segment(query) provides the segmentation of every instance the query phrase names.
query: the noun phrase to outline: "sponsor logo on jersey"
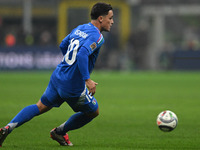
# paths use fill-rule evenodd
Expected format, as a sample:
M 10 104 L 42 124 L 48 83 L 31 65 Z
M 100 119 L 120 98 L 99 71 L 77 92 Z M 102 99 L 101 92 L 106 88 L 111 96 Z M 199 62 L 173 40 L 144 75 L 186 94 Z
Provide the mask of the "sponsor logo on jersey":
M 75 35 L 77 35 L 85 39 L 86 38 L 88 37 L 88 33 L 87 35 L 85 32 L 78 30 L 76 30 L 75 33 Z
M 95 42 L 93 42 L 90 46 L 90 47 L 92 50 L 93 51 L 97 46 Z

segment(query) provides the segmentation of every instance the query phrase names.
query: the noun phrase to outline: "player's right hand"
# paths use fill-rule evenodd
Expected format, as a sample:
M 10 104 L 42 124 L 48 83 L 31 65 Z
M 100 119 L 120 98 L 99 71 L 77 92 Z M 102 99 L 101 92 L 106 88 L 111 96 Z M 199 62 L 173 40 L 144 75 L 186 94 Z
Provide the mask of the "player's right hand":
M 96 85 L 97 85 L 99 84 L 90 79 L 87 79 L 85 82 L 86 84 L 87 89 L 88 87 L 89 93 L 92 97 L 95 93 L 96 91 Z

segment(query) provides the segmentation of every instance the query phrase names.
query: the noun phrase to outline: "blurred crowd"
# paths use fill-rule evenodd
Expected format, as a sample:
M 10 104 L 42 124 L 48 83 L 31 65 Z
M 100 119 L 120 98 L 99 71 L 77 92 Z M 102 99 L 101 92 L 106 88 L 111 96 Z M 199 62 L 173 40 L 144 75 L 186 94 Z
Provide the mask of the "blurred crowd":
M 154 21 L 152 15 L 142 19 L 140 7 L 143 5 L 147 5 L 152 4 L 156 6 L 159 5 L 179 3 L 189 4 L 190 3 L 200 2 L 197 0 L 169 0 L 163 1 L 155 0 L 145 1 L 147 0 L 142 0 L 135 6 L 130 6 L 131 10 L 131 27 L 128 39 L 123 44 L 120 42 L 121 30 L 119 26 L 120 20 L 118 20 L 120 15 L 120 10 L 116 9 L 115 12 L 115 23 L 109 33 L 104 33 L 105 43 L 101 50 L 100 56 L 97 63 L 97 68 L 120 69 L 148 69 L 149 65 L 148 59 L 150 55 L 156 55 L 154 58 L 158 60 L 161 67 L 168 67 L 172 56 L 174 51 L 200 51 L 200 27 L 199 15 L 185 15 L 176 16 L 178 15 L 167 16 L 167 14 L 164 18 L 164 43 L 163 47 L 158 50 L 158 52 L 152 53 L 150 48 L 152 43 L 152 38 L 154 34 L 152 31 L 153 27 L 152 22 Z M 58 24 L 57 16 L 45 17 L 33 17 L 31 21 L 32 25 L 32 28 L 30 32 L 24 32 L 23 23 L 22 17 L 11 17 L 13 16 L 5 17 L 0 17 L 0 48 L 4 47 L 25 46 L 55 46 L 59 45 L 57 37 L 58 37 L 57 32 L 57 22 Z M 74 27 L 75 24 L 79 24 L 80 22 L 84 22 L 88 15 L 87 10 L 81 9 L 79 11 L 76 9 L 70 9 L 69 14 L 69 20 L 71 20 L 68 24 L 68 28 Z M 140 24 L 141 20 L 145 20 L 145 24 Z M 72 19 L 78 17 L 80 19 Z
M 37 20 L 33 20 L 32 32 L 30 33 L 26 33 L 24 32 L 22 23 L 21 19 L 11 19 L 7 18 L 7 19 L 0 18 L 0 47 L 5 47 L 5 46 L 9 47 L 16 46 L 21 46 L 28 45 L 26 46 L 39 45 L 43 46 L 46 45 L 56 45 L 57 43 L 57 29 L 56 22 L 53 20 L 43 20 L 39 21 Z

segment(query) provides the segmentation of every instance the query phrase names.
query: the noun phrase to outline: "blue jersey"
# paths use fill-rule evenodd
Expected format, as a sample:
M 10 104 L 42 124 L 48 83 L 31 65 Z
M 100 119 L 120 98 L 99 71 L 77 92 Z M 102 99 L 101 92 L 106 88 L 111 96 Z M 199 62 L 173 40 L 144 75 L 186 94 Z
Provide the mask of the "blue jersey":
M 72 31 L 71 33 L 64 38 L 60 45 L 60 48 L 64 56 L 62 61 L 57 67 L 53 73 L 51 77 L 51 81 L 54 83 L 55 87 L 57 87 L 68 94 L 70 98 L 71 97 L 78 97 L 82 93 L 85 88 L 85 80 L 90 78 L 90 73 L 91 73 L 93 69 L 100 50 L 100 48 L 104 42 L 104 40 L 103 36 L 100 32 L 99 29 L 89 22 L 88 24 L 84 24 L 79 26 L 73 30 Z

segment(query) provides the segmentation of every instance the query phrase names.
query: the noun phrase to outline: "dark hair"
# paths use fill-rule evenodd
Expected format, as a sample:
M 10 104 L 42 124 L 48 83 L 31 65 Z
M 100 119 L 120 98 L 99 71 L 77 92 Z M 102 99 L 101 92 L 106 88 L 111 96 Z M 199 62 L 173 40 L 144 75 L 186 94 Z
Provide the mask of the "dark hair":
M 90 15 L 92 20 L 95 20 L 100 16 L 108 15 L 108 13 L 111 9 L 112 11 L 112 6 L 110 4 L 102 3 L 98 2 L 100 3 L 96 3 L 92 8 L 91 13 Z

